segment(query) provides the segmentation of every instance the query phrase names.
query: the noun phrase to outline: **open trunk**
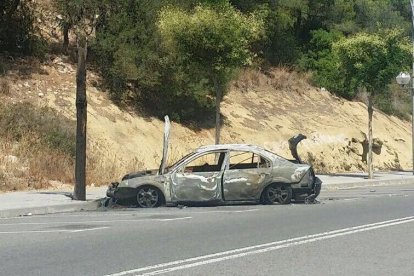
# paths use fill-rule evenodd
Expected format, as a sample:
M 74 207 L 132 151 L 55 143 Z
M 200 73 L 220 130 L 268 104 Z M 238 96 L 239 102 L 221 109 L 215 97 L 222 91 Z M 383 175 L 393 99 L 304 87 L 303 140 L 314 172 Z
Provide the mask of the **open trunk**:
M 299 143 L 303 140 L 307 138 L 306 136 L 302 134 L 297 134 L 299 135 L 294 136 L 288 140 L 289 146 L 289 148 L 293 157 L 296 160 L 290 160 L 293 162 L 297 163 L 302 164 L 303 162 L 299 156 L 297 151 L 297 147 Z

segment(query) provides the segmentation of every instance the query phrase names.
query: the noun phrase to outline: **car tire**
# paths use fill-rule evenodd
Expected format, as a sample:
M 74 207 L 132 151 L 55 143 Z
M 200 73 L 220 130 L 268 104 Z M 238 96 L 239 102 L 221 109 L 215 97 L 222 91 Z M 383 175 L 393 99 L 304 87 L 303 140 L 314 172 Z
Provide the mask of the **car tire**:
M 293 194 L 292 187 L 288 184 L 271 184 L 264 190 L 263 199 L 265 204 L 273 204 L 277 203 L 282 204 L 289 204 L 291 201 Z
M 142 186 L 137 188 L 137 197 L 136 195 L 138 206 L 142 208 L 152 208 L 160 206 L 163 201 L 163 196 L 159 189 L 152 186 Z

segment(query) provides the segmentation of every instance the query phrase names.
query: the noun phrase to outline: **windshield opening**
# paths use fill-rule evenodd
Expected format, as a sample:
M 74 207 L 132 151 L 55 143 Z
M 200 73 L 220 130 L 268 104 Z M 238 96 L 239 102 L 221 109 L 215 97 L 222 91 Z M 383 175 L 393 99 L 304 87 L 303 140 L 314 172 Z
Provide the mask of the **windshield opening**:
M 165 172 L 169 172 L 175 168 L 185 160 L 192 155 L 196 153 L 197 152 L 192 152 L 184 156 L 177 161 L 173 160 L 169 162 L 169 165 L 165 168 Z

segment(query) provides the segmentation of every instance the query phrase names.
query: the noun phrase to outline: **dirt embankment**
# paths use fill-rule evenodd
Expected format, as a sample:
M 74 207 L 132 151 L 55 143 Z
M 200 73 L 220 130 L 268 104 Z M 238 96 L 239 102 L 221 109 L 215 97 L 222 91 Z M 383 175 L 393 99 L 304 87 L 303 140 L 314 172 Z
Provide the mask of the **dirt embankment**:
M 365 169 L 363 144 L 367 130 L 367 118 L 366 105 L 359 102 L 349 102 L 332 95 L 327 91 L 310 86 L 305 77 L 282 69 L 275 69 L 267 74 L 251 71 L 244 72 L 232 86 L 222 105 L 222 112 L 225 117 L 225 122 L 222 133 L 222 143 L 247 143 L 258 144 L 283 156 L 290 157 L 287 141 L 293 135 L 301 133 L 309 137 L 299 147 L 299 152 L 304 159 L 314 164 L 319 172 L 361 171 Z M 161 153 L 163 122 L 155 118 L 147 118 L 134 113 L 122 110 L 110 101 L 106 93 L 98 88 L 99 78 L 95 73 L 88 72 L 88 155 L 95 160 L 91 173 L 99 175 L 105 172 L 103 177 L 89 180 L 104 185 L 111 179 L 116 179 L 130 170 L 144 168 L 158 168 Z M 75 66 L 61 57 L 50 56 L 47 63 L 34 65 L 23 62 L 8 72 L 0 81 L 8 83 L 9 92 L 0 96 L 2 101 L 11 103 L 16 102 L 29 101 L 41 106 L 45 105 L 57 110 L 61 115 L 75 120 Z M 376 110 L 374 114 L 374 135 L 376 139 L 375 169 L 381 170 L 396 169 L 411 169 L 411 123 L 382 113 Z M 175 160 L 192 149 L 214 142 L 214 129 L 196 131 L 173 122 L 172 126 L 170 159 Z M 14 154 L 11 150 L 0 154 L 0 168 L 5 176 L 5 162 Z M 25 70 L 31 71 L 24 76 Z

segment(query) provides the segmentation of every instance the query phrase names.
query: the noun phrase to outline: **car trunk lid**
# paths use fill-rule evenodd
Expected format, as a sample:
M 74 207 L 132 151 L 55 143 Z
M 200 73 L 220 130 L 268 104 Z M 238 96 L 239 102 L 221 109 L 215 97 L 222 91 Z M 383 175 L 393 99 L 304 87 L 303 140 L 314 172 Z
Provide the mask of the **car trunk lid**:
M 301 159 L 298 154 L 297 149 L 297 145 L 303 140 L 307 138 L 306 136 L 302 134 L 299 134 L 292 137 L 288 140 L 289 146 L 289 148 L 293 157 L 299 164 L 301 164 L 303 163 Z

